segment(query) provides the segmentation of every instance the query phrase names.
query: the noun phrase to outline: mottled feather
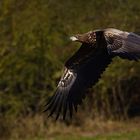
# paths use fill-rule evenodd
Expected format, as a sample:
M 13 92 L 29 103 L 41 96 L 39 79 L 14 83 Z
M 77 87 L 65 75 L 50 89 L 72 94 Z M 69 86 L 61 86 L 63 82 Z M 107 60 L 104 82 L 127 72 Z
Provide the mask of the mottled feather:
M 113 54 L 115 56 L 119 56 L 125 59 L 133 60 L 137 60 L 140 59 L 140 36 L 136 34 L 131 32 L 129 33 L 130 32 L 121 31 L 117 29 L 116 29 L 108 28 L 110 29 L 105 29 L 104 32 L 105 37 L 108 44 L 107 47 L 109 54 Z

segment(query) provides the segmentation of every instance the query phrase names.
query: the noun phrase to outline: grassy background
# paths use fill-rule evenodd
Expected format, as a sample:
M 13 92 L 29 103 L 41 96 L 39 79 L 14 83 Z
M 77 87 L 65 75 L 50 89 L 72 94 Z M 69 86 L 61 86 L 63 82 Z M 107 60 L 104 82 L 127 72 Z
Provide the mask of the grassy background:
M 49 120 L 49 125 L 42 125 L 44 120 L 42 117 L 36 116 L 36 118 L 29 117 L 29 118 L 24 120 L 24 122 L 20 122 L 19 126 L 15 127 L 12 131 L 11 140 L 33 140 L 31 139 L 38 140 L 87 140 L 139 140 L 140 138 L 139 131 L 140 133 L 140 123 L 139 118 L 136 118 L 132 120 L 120 121 L 116 121 L 96 119 L 97 120 L 86 119 L 86 121 L 78 126 L 75 126 L 74 123 L 66 124 L 65 123 L 60 121 L 56 122 Z M 27 125 L 26 121 L 27 122 L 29 123 Z

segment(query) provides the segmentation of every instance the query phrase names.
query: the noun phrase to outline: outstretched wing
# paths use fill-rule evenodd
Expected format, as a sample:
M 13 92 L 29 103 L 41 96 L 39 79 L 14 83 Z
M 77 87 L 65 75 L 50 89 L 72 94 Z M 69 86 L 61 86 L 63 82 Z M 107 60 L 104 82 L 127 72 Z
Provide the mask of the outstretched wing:
M 115 29 L 105 29 L 105 32 L 104 32 L 106 40 L 107 40 L 108 46 L 107 44 L 108 51 L 109 53 L 114 55 L 115 57 L 116 55 L 121 57 L 125 59 L 133 60 L 137 60 L 140 59 L 140 36 L 134 33 L 130 33 L 122 31 Z
M 76 112 L 77 110 L 77 105 L 82 103 L 82 100 L 85 96 L 85 90 L 93 85 L 97 82 L 100 77 L 101 73 L 104 71 L 107 66 L 111 61 L 111 57 L 108 54 L 107 49 L 99 50 L 95 48 L 92 46 L 85 44 L 83 44 L 79 50 L 66 62 L 64 70 L 64 74 L 62 76 L 58 85 L 55 93 L 49 101 L 45 110 L 50 112 L 50 116 L 54 114 L 56 114 L 56 120 L 62 112 L 64 120 L 68 109 L 70 117 L 72 117 L 73 111 L 74 108 Z

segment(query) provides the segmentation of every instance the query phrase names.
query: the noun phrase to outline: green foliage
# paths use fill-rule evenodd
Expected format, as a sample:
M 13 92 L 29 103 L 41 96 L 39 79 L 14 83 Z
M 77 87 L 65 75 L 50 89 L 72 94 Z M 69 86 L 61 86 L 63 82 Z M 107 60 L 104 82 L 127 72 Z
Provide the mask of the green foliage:
M 137 132 L 132 132 L 130 133 L 120 133 L 122 134 L 118 133 L 119 134 L 114 133 L 109 135 L 110 134 L 106 135 L 107 134 L 103 135 L 91 136 L 70 136 L 72 135 L 68 136 L 70 135 L 66 136 L 62 136 L 64 135 L 55 138 L 55 140 L 66 140 L 64 139 L 71 140 L 125 140 L 123 139 L 128 140 L 140 139 L 139 138 L 139 133 Z

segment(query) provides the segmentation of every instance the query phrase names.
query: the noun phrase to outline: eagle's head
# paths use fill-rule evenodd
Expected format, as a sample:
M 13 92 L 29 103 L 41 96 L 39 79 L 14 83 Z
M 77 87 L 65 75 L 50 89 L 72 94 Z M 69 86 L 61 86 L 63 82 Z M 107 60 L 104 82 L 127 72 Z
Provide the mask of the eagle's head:
M 96 33 L 93 31 L 89 31 L 91 32 L 88 32 L 84 34 L 77 34 L 69 38 L 73 41 L 75 41 L 88 44 L 94 44 L 96 41 Z

